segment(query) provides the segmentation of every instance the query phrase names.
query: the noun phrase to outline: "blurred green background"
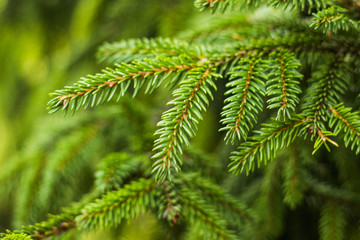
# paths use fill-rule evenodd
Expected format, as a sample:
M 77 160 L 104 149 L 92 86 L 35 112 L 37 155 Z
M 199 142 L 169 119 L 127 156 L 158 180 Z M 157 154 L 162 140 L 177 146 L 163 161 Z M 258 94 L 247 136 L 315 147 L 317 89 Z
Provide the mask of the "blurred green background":
M 7 160 L 19 149 L 39 117 L 47 114 L 46 104 L 49 99 L 49 93 L 66 85 L 75 82 L 82 76 L 98 72 L 103 66 L 97 64 L 95 56 L 98 47 L 104 42 L 130 38 L 164 36 L 164 37 L 173 36 L 186 27 L 187 21 L 195 11 L 192 0 L 49 0 L 0 0 L 0 127 L 0 163 Z

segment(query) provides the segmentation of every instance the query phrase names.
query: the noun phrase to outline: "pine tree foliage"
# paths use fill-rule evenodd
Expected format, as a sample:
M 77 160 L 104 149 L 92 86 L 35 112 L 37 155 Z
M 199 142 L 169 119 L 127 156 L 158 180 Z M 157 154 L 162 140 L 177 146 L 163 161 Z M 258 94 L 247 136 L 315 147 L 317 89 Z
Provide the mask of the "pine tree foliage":
M 327 128 L 325 123 L 329 122 L 329 107 L 338 104 L 340 101 L 347 88 L 346 76 L 345 75 L 346 65 L 343 65 L 335 60 L 335 56 L 328 56 L 329 61 L 327 65 L 320 65 L 318 70 L 313 72 L 312 84 L 308 91 L 307 101 L 304 105 L 304 111 L 308 116 L 313 118 L 313 125 L 310 132 L 314 133 L 312 137 L 317 136 L 314 147 L 314 152 L 318 150 L 320 146 L 324 145 L 330 151 L 327 141 L 334 145 L 338 146 L 336 142 L 327 137 L 333 135 L 333 133 L 326 130 Z
M 267 81 L 267 87 L 266 92 L 268 96 L 273 96 L 267 101 L 270 105 L 268 107 L 269 109 L 278 108 L 277 120 L 285 120 L 290 118 L 292 112 L 295 112 L 296 105 L 300 102 L 298 96 L 301 92 L 298 79 L 302 77 L 296 70 L 300 65 L 296 60 L 294 55 L 290 54 L 286 52 L 272 53 L 278 55 L 273 58 L 277 60 L 274 64 L 276 67 L 278 69 L 269 74 L 269 81 Z
M 209 105 L 209 97 L 213 98 L 210 87 L 216 89 L 214 81 L 220 75 L 212 73 L 212 69 L 207 65 L 189 71 L 186 78 L 179 83 L 180 87 L 173 92 L 174 99 L 167 104 L 175 105 L 174 107 L 163 113 L 161 121 L 157 125 L 161 127 L 155 134 L 160 136 L 155 142 L 153 151 L 158 151 L 153 157 L 155 160 L 153 167 L 153 172 L 157 172 L 157 179 L 165 179 L 171 175 L 171 170 L 172 168 L 179 172 L 183 161 L 182 158 L 182 144 L 190 145 L 189 138 L 196 135 L 198 121 L 202 119 L 201 111 L 206 111 L 206 106 Z
M 335 5 L 318 12 L 317 14 L 314 14 L 315 18 L 313 19 L 314 23 L 310 25 L 316 29 L 321 29 L 325 32 L 326 31 L 330 31 L 334 33 L 337 33 L 337 31 L 341 30 L 345 31 L 358 30 L 360 26 L 360 22 L 352 19 L 347 16 L 346 15 L 347 10 L 338 6 Z
M 220 130 L 227 130 L 225 140 L 233 142 L 242 139 L 246 140 L 248 131 L 250 130 L 257 121 L 258 113 L 263 109 L 263 100 L 262 98 L 265 94 L 264 81 L 263 79 L 267 77 L 262 73 L 261 62 L 261 56 L 249 54 L 249 56 L 241 59 L 241 61 L 238 66 L 232 69 L 232 72 L 229 72 L 230 77 L 230 81 L 226 86 L 231 89 L 226 92 L 225 95 L 230 95 L 225 101 L 226 104 L 223 109 L 222 115 L 224 118 L 220 121 L 227 126 Z
M 49 103 L 49 112 L 53 113 L 61 109 L 65 111 L 69 109 L 73 114 L 83 106 L 86 110 L 89 106 L 93 107 L 102 104 L 106 101 L 110 101 L 117 94 L 117 100 L 124 96 L 130 85 L 133 85 L 133 95 L 134 97 L 144 85 L 147 79 L 146 92 L 151 92 L 155 89 L 160 86 L 165 79 L 170 78 L 167 84 L 170 85 L 176 84 L 178 80 L 182 78 L 182 73 L 194 68 L 193 64 L 185 65 L 190 59 L 181 56 L 176 58 L 161 58 L 154 60 L 133 61 L 129 64 L 124 63 L 117 65 L 118 68 L 112 69 L 108 68 L 101 73 L 94 75 L 90 75 L 78 83 L 63 90 L 59 90 L 52 94 L 54 97 Z M 158 76 L 163 74 L 163 78 Z
M 346 65 L 342 65 L 335 58 L 335 56 L 327 56 L 325 61 L 329 61 L 325 64 L 321 64 L 314 72 L 311 80 L 312 84 L 308 91 L 310 95 L 305 99 L 309 102 L 304 103 L 304 110 L 308 115 L 314 117 L 314 124 L 318 127 L 325 128 L 324 123 L 327 119 L 328 115 L 327 107 L 337 105 L 341 99 L 347 88 L 347 84 L 346 79 L 348 79 L 345 75 Z
M 154 205 L 154 189 L 156 185 L 152 179 L 148 180 L 141 179 L 131 183 L 116 191 L 110 192 L 104 195 L 100 199 L 93 203 L 86 205 L 81 211 L 81 215 L 77 216 L 76 219 L 77 224 L 80 229 L 92 229 L 108 227 L 112 226 L 113 227 L 125 220 L 131 217 L 134 218 L 148 208 Z
M 168 234 L 168 239 L 296 239 L 312 239 L 316 235 L 323 239 L 350 239 L 357 235 L 350 221 L 360 219 L 359 205 L 360 201 L 360 176 L 357 172 L 346 175 L 347 171 L 359 169 L 360 137 L 359 91 L 358 87 L 360 55 L 359 33 L 360 7 L 357 1 L 292 0 L 284 1 L 195 0 L 195 6 L 202 11 L 209 10 L 223 15 L 212 15 L 219 20 L 206 28 L 189 31 L 183 39 L 157 38 L 132 39 L 103 45 L 98 52 L 99 61 L 110 66 L 96 74 L 86 76 L 76 83 L 51 93 L 48 109 L 51 114 L 61 111 L 75 115 L 72 119 L 59 120 L 55 130 L 45 128 L 45 132 L 52 132 L 52 137 L 34 137 L 26 150 L 0 172 L 7 171 L 0 175 L 0 191 L 14 197 L 17 208 L 13 217 L 14 226 L 19 229 L 1 234 L 2 239 L 44 239 L 70 232 L 77 236 L 83 232 L 107 229 L 122 233 L 122 226 L 147 214 L 157 217 L 157 227 Z M 97 107 L 87 115 L 79 110 Z M 310 231 L 296 232 L 299 224 Z M 225 165 L 234 175 L 224 173 Z M 209 158 L 202 153 L 203 149 L 211 153 Z M 65 209 L 60 207 L 76 202 Z M 44 220 L 48 212 L 54 213 Z
M 360 118 L 358 112 L 351 112 L 351 108 L 345 108 L 342 103 L 341 103 L 333 107 L 328 107 L 332 114 L 331 119 L 329 125 L 331 127 L 335 126 L 334 133 L 338 134 L 342 129 L 344 133 L 344 138 L 345 146 L 349 146 L 351 142 L 351 150 L 355 151 L 357 155 L 360 151 Z
M 76 204 L 63 210 L 63 213 L 58 215 L 50 215 L 48 220 L 38 223 L 24 227 L 22 230 L 16 230 L 13 232 L 8 231 L 4 238 L 13 239 L 18 239 L 21 237 L 20 239 L 42 239 L 61 234 L 74 228 L 75 224 L 74 218 L 83 204 Z
M 140 214 L 150 210 L 162 212 L 161 218 L 166 219 L 172 224 L 176 224 L 186 219 L 192 227 L 197 224 L 200 226 L 198 234 L 207 238 L 214 239 L 224 238 L 227 239 L 237 239 L 226 226 L 231 223 L 220 217 L 220 214 L 235 214 L 244 221 L 248 221 L 253 218 L 246 211 L 246 207 L 240 205 L 230 196 L 222 195 L 223 191 L 217 186 L 207 180 L 190 173 L 188 176 L 174 184 L 170 182 L 164 182 L 156 183 L 153 178 L 147 179 L 139 179 L 123 186 L 115 190 L 110 191 L 103 196 L 97 191 L 83 200 L 83 202 L 63 210 L 63 214 L 50 216 L 49 220 L 41 223 L 25 227 L 21 230 L 14 231 L 17 234 L 26 234 L 34 238 L 44 238 L 67 231 L 75 227 L 84 230 L 118 226 L 122 221 L 139 216 Z M 192 189 L 200 188 L 205 189 L 204 194 L 198 195 Z M 106 156 L 105 160 L 114 159 L 114 154 Z M 190 182 L 184 182 L 187 180 L 194 180 L 197 184 Z M 209 201 L 209 196 L 216 201 Z M 212 190 L 220 190 L 213 194 Z M 96 200 L 96 195 L 102 196 Z M 122 154 L 119 156 L 123 157 L 126 155 Z M 185 183 L 189 187 L 184 187 Z
M 256 165 L 259 167 L 262 161 L 266 164 L 270 160 L 274 159 L 278 155 L 279 151 L 289 146 L 296 138 L 305 134 L 309 124 L 310 119 L 297 116 L 288 121 L 274 121 L 271 123 L 263 124 L 263 128 L 256 132 L 256 135 L 252 136 L 250 140 L 242 143 L 239 147 L 237 152 L 236 150 L 231 157 L 230 170 L 231 171 L 237 174 L 245 170 L 247 174 L 254 169 Z M 257 160 L 257 164 L 254 161 Z
M 309 11 L 314 8 L 318 10 L 323 8 L 327 6 L 329 3 L 329 1 L 323 0 L 308 0 L 310 1 L 302 0 L 293 0 L 287 1 L 275 0 L 271 0 L 270 3 L 276 7 L 283 6 L 286 8 L 290 6 L 291 8 L 295 8 L 303 10 L 310 9 L 307 11 Z

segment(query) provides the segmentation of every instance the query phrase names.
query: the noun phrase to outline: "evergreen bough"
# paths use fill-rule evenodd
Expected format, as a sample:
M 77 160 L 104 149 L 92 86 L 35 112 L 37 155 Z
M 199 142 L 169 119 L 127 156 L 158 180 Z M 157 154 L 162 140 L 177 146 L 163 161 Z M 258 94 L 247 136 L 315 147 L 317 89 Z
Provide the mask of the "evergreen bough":
M 293 211 L 311 206 L 318 207 L 319 233 L 320 239 L 356 239 L 360 234 L 359 187 L 359 172 L 340 174 L 339 180 L 328 179 L 326 171 L 318 173 L 322 164 L 334 165 L 342 172 L 351 169 L 359 169 L 360 133 L 359 94 L 353 86 L 359 85 L 360 41 L 360 7 L 358 1 L 334 1 L 312 0 L 277 1 L 196 0 L 194 5 L 202 11 L 209 10 L 228 16 L 207 28 L 188 34 L 187 40 L 163 39 L 132 39 L 103 45 L 98 52 L 99 61 L 116 65 L 105 69 L 100 73 L 86 76 L 73 85 L 52 93 L 48 106 L 50 114 L 60 111 L 74 113 L 82 108 L 87 109 L 115 100 L 121 102 L 121 110 L 112 110 L 93 119 L 79 120 L 81 128 L 69 126 L 70 134 L 55 144 L 46 169 L 42 173 L 40 160 L 35 160 L 25 176 L 29 183 L 21 188 L 24 198 L 17 201 L 22 207 L 28 204 L 32 189 L 38 189 L 39 196 L 32 200 L 39 207 L 49 208 L 50 201 L 58 202 L 54 189 L 65 181 L 72 182 L 88 163 L 89 154 L 102 144 L 95 140 L 100 137 L 112 141 L 114 128 L 134 125 L 141 137 L 127 140 L 131 150 L 127 152 L 113 153 L 103 158 L 97 170 L 93 190 L 57 215 L 50 215 L 47 220 L 2 234 L 2 239 L 44 239 L 71 231 L 115 228 L 122 223 L 151 211 L 171 230 L 175 225 L 187 226 L 183 233 L 172 237 L 199 236 L 203 239 L 254 239 L 291 237 L 291 232 L 285 229 L 286 206 Z M 216 183 L 215 177 L 222 168 L 217 168 L 203 154 L 186 148 L 197 134 L 200 124 L 209 108 L 222 103 L 220 132 L 228 145 L 234 145 L 230 158 L 229 171 L 238 174 L 242 180 L 255 178 L 257 172 L 264 168 L 265 173 L 260 181 L 253 180 L 240 197 L 231 195 L 231 178 L 223 183 Z M 173 99 L 168 102 L 169 108 L 162 113 L 156 132 L 151 156 L 148 142 L 154 138 L 143 133 L 150 129 L 146 114 L 137 109 L 128 97 L 164 91 L 172 90 Z M 0 183 L 14 182 L 16 170 L 25 163 L 18 159 L 0 181 Z M 322 150 L 322 144 L 330 151 L 342 151 L 346 157 L 339 160 Z M 19 223 L 32 215 L 24 210 L 18 217 Z M 246 12 L 238 11 L 245 8 L 250 12 L 248 18 L 241 18 Z M 39 187 L 40 171 L 46 181 Z M 216 92 L 225 88 L 224 97 Z M 256 16 L 269 14 L 269 18 Z M 133 133 L 126 132 L 124 139 Z M 32 159 L 42 159 L 35 154 Z M 242 177 L 242 172 L 250 176 Z

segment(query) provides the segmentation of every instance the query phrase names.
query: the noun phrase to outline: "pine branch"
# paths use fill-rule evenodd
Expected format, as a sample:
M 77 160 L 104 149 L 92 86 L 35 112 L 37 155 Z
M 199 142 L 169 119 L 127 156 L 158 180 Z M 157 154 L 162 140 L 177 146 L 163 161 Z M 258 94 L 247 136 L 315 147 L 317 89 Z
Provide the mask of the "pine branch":
M 330 152 L 330 148 L 327 143 L 329 143 L 328 142 L 337 147 L 338 147 L 338 144 L 334 141 L 329 138 L 329 136 L 334 136 L 334 133 L 333 133 L 329 131 L 321 130 L 318 128 L 316 131 L 317 139 L 315 140 L 313 153 L 311 154 L 315 154 L 316 151 L 323 145 L 325 145 L 326 149 Z M 313 126 L 309 127 L 312 128 L 312 127 Z
M 22 227 L 22 229 L 13 232 L 1 233 L 1 237 L 5 237 L 12 234 L 24 234 L 35 240 L 45 239 L 56 235 L 60 235 L 76 227 L 77 228 L 96 229 L 100 227 L 113 226 L 120 223 L 121 221 L 134 217 L 146 208 L 154 207 L 154 190 L 157 184 L 152 180 L 147 180 L 141 179 L 116 191 L 110 192 L 94 202 L 94 196 L 92 195 L 87 196 L 82 203 L 73 204 L 72 206 L 62 210 L 62 213 L 58 215 L 50 215 L 48 220 L 32 225 Z
M 279 0 L 270 0 L 269 3 L 270 4 L 273 6 L 278 7 L 282 6 L 285 8 L 289 7 L 289 5 L 291 9 L 299 9 L 303 11 L 307 9 L 308 13 L 310 13 L 312 9 L 321 10 L 319 9 L 325 8 L 329 3 L 330 5 L 329 1 L 325 0 Z
M 226 49 L 224 49 L 222 53 L 214 54 L 208 59 L 210 63 L 210 65 L 215 67 L 216 68 L 216 72 L 220 74 L 222 76 L 227 76 L 229 71 L 235 67 L 238 63 L 241 58 L 247 55 L 247 52 L 243 52 L 240 54 L 234 53 L 233 51 L 228 53 Z
M 119 99 L 124 96 L 130 85 L 133 84 L 133 96 L 135 96 L 144 85 L 147 80 L 148 83 L 145 92 L 150 93 L 162 84 L 165 80 L 170 79 L 165 85 L 172 85 L 176 83 L 186 75 L 184 73 L 194 68 L 196 64 L 193 60 L 185 57 L 168 58 L 164 57 L 160 57 L 154 60 L 146 59 L 142 61 L 135 60 L 130 64 L 118 64 L 116 69 L 112 69 L 108 68 L 101 73 L 94 75 L 90 75 L 72 86 L 65 87 L 63 90 L 58 90 L 51 94 L 53 97 L 48 104 L 49 113 L 54 113 L 60 110 L 66 111 L 69 110 L 73 113 L 78 110 L 83 106 L 86 110 L 90 106 L 96 106 L 111 100 L 117 93 Z
M 224 107 L 221 116 L 222 116 L 221 123 L 222 123 L 227 125 L 219 130 L 226 131 L 225 141 L 229 142 L 230 140 L 233 144 L 236 140 L 246 139 L 249 132 L 257 121 L 257 116 L 260 111 L 262 111 L 263 105 L 263 96 L 265 95 L 264 80 L 267 76 L 263 73 L 261 55 L 253 54 L 250 53 L 247 57 L 242 58 L 236 67 L 229 73 L 230 77 L 230 82 L 225 85 L 229 88 L 232 88 L 225 93 L 225 95 L 231 95 L 225 99 L 225 103 L 227 103 Z
M 295 116 L 291 119 L 286 121 L 273 121 L 267 124 L 263 124 L 263 128 L 258 131 L 256 131 L 257 135 L 252 136 L 248 141 L 241 144 L 237 151 L 233 152 L 230 158 L 232 162 L 229 165 L 231 172 L 238 174 L 245 170 L 247 174 L 255 168 L 255 159 L 257 159 L 257 165 L 260 166 L 261 161 L 265 164 L 270 160 L 274 159 L 277 156 L 278 152 L 286 147 L 298 137 L 305 134 L 311 119 L 302 117 L 303 116 Z
M 88 204 L 81 210 L 82 214 L 76 217 L 76 224 L 81 229 L 88 229 L 86 230 L 103 228 L 112 226 L 113 227 L 119 224 L 123 221 L 132 218 L 134 218 L 148 209 L 154 207 L 154 191 L 156 184 L 152 179 L 140 179 L 135 182 L 133 182 L 116 191 L 109 192 L 100 199 L 93 203 Z
M 159 180 L 171 179 L 171 168 L 178 172 L 182 163 L 182 145 L 189 145 L 189 138 L 192 138 L 196 133 L 198 121 L 203 119 L 202 118 L 201 112 L 206 110 L 209 103 L 208 97 L 213 98 L 211 91 L 209 87 L 216 89 L 216 87 L 213 80 L 221 76 L 220 75 L 212 72 L 213 68 L 208 65 L 203 65 L 188 72 L 187 78 L 180 82 L 180 87 L 173 92 L 175 99 L 167 103 L 175 106 L 162 114 L 161 120 L 158 124 L 161 128 L 154 133 L 159 136 L 155 142 L 153 151 L 158 151 L 152 158 L 155 159 L 152 172 L 156 172 L 156 179 Z
M 189 223 L 189 225 L 202 235 L 203 239 L 219 239 L 223 240 L 228 239 L 238 239 L 231 231 L 226 228 L 227 224 L 225 220 L 221 218 L 217 212 L 216 212 L 209 206 L 198 197 L 197 194 L 192 191 L 188 191 L 187 189 L 183 188 L 178 194 L 180 195 L 182 200 L 183 206 L 183 213 L 185 218 Z
M 315 29 L 322 29 L 323 33 L 325 33 L 328 31 L 335 33 L 336 33 L 340 30 L 348 31 L 352 30 L 353 31 L 359 31 L 360 29 L 360 21 L 355 21 L 351 19 L 346 15 L 347 11 L 346 9 L 345 9 L 335 5 L 313 14 L 316 18 L 313 18 L 313 23 L 309 26 L 314 28 Z
M 286 120 L 291 118 L 291 114 L 295 111 L 296 106 L 299 102 L 298 94 L 302 93 L 301 92 L 298 79 L 303 76 L 295 69 L 299 68 L 300 64 L 295 58 L 294 54 L 289 52 L 285 50 L 282 50 L 274 52 L 270 55 L 270 60 L 273 65 L 270 67 L 274 70 L 268 75 L 269 80 L 267 81 L 266 94 L 268 96 L 273 96 L 267 101 L 270 105 L 269 104 L 268 109 L 279 108 L 277 115 L 276 120 Z
M 309 129 L 311 134 L 313 133 L 311 138 L 318 137 L 315 141 L 313 154 L 324 144 L 328 151 L 331 151 L 327 143 L 328 142 L 335 146 L 339 145 L 328 137 L 335 135 L 331 132 L 326 130 L 326 124 L 328 121 L 329 115 L 328 107 L 333 106 L 339 103 L 348 87 L 349 77 L 345 70 L 349 67 L 341 59 L 337 59 L 337 56 L 331 55 L 329 56 L 325 55 L 325 58 L 314 72 L 310 81 L 312 83 L 305 97 L 305 103 L 302 105 L 306 116 L 313 119 L 313 124 Z
M 315 135 L 318 129 L 322 131 L 326 129 L 325 124 L 327 121 L 329 113 L 327 109 L 328 106 L 334 106 L 338 104 L 341 100 L 344 94 L 347 89 L 348 83 L 348 76 L 346 73 L 347 66 L 339 60 L 336 59 L 336 56 L 331 55 L 329 56 L 324 56 L 319 66 L 313 73 L 311 81 L 311 85 L 309 89 L 305 98 L 305 102 L 303 105 L 304 112 L 307 117 L 313 118 L 314 123 L 313 130 Z
M 59 235 L 63 234 L 65 232 L 75 228 L 76 224 L 74 220 L 75 216 L 79 214 L 81 208 L 84 204 L 78 203 L 80 204 L 74 204 L 70 207 L 63 210 L 61 214 L 57 215 L 49 215 L 49 219 L 45 221 L 31 225 L 27 226 L 23 226 L 21 230 L 16 230 L 13 232 L 7 231 L 7 233 L 2 233 L 0 237 L 5 237 L 13 235 L 27 235 L 30 239 L 35 240 L 39 240 L 48 238 L 52 236 Z
M 345 231 L 346 219 L 342 206 L 334 202 L 329 201 L 325 206 L 323 206 L 319 223 L 320 239 L 323 240 L 340 240 L 345 239 L 344 237 L 346 233 Z
M 330 128 L 334 127 L 334 134 L 337 135 L 341 130 L 345 133 L 343 139 L 347 148 L 351 143 L 351 150 L 355 149 L 355 153 L 358 154 L 360 153 L 360 117 L 359 112 L 351 112 L 351 108 L 345 108 L 342 103 L 341 103 L 333 107 L 328 107 L 332 114 L 329 123 Z
M 113 43 L 106 43 L 100 47 L 98 52 L 97 57 L 101 62 L 105 62 L 109 64 L 125 62 L 126 63 L 132 62 L 134 59 L 141 60 L 147 58 L 154 59 L 160 55 L 165 57 L 169 57 L 178 56 L 184 54 L 192 58 L 196 61 L 202 60 L 200 59 L 202 54 L 200 46 L 194 47 L 183 41 L 165 38 L 161 38 L 149 39 L 145 38 L 143 39 L 131 39 Z

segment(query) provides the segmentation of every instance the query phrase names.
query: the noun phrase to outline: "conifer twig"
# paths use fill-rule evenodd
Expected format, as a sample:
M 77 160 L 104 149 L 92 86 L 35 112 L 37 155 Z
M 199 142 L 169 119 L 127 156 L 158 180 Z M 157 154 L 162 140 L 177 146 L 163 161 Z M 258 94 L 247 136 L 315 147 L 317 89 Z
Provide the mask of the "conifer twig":
M 138 214 L 151 207 L 153 207 L 154 201 L 154 191 L 156 184 L 152 179 L 140 179 L 129 184 L 120 189 L 108 193 L 99 200 L 94 203 L 84 206 L 81 212 L 82 213 L 75 218 L 79 229 L 97 229 L 104 227 L 113 226 L 119 224 L 124 220 L 131 218 L 135 218 Z
M 79 82 L 62 90 L 58 90 L 50 95 L 54 97 L 49 101 L 48 106 L 49 112 L 53 113 L 59 110 L 67 111 L 69 108 L 73 113 L 82 107 L 86 108 L 101 104 L 112 99 L 115 94 L 118 94 L 118 99 L 123 96 L 132 82 L 134 89 L 133 95 L 134 97 L 144 85 L 146 80 L 149 80 L 145 92 L 151 92 L 162 84 L 161 83 L 172 75 L 170 81 L 166 85 L 171 85 L 176 83 L 179 78 L 183 77 L 184 73 L 196 67 L 196 63 L 191 60 L 185 64 L 184 59 L 166 58 L 160 58 L 156 60 L 151 60 L 135 61 L 130 64 L 123 63 L 113 70 L 109 68 L 98 74 L 84 78 Z
M 227 125 L 219 130 L 226 130 L 225 140 L 233 143 L 237 140 L 245 139 L 246 140 L 248 132 L 257 121 L 257 116 L 260 111 L 262 111 L 263 105 L 263 100 L 262 98 L 265 94 L 264 82 L 262 81 L 267 78 L 263 73 L 262 64 L 260 55 L 250 53 L 241 60 L 237 67 L 233 68 L 229 74 L 230 76 L 230 82 L 225 85 L 232 88 L 224 94 L 230 95 L 225 101 L 226 104 L 223 109 L 221 122 Z
M 301 116 L 296 116 L 287 121 L 274 121 L 270 124 L 263 124 L 263 128 L 256 132 L 259 134 L 252 136 L 250 140 L 241 144 L 237 151 L 234 152 L 230 159 L 232 161 L 229 165 L 230 171 L 237 174 L 245 170 L 247 174 L 255 168 L 255 159 L 257 158 L 258 167 L 262 161 L 266 165 L 266 162 L 275 158 L 279 150 L 285 148 L 299 136 L 305 134 L 308 124 L 312 119 L 308 118 L 304 118 Z
M 171 170 L 180 171 L 180 167 L 182 164 L 182 144 L 189 145 L 189 137 L 193 137 L 197 128 L 198 120 L 202 120 L 201 111 L 206 111 L 206 107 L 209 103 L 208 96 L 213 97 L 209 87 L 216 89 L 213 79 L 215 79 L 220 76 L 212 72 L 212 67 L 205 65 L 193 70 L 188 73 L 188 78 L 184 79 L 180 84 L 180 88 L 174 91 L 173 94 L 176 98 L 167 104 L 176 105 L 164 113 L 161 120 L 158 124 L 161 128 L 154 133 L 160 137 L 155 142 L 153 151 L 158 151 L 152 158 L 155 159 L 152 172 L 156 172 L 156 178 L 159 180 L 164 180 L 171 177 Z

